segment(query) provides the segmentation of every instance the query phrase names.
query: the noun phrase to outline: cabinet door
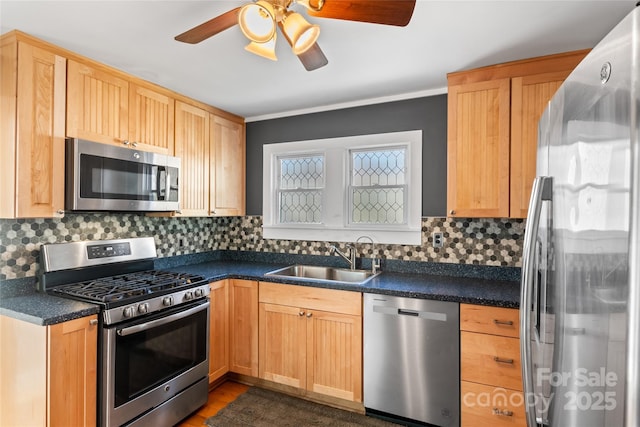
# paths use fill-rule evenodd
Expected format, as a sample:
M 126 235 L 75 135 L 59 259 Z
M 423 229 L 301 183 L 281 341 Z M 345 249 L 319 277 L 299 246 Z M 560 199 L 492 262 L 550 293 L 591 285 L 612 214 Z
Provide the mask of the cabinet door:
M 523 389 L 521 371 L 519 339 L 471 332 L 461 331 L 460 336 L 461 370 L 461 379 L 463 380 L 521 391 Z
M 174 155 L 174 126 L 175 102 L 173 98 L 150 89 L 131 83 L 130 87 L 129 124 L 129 141 L 142 150 L 156 152 L 169 155 Z
M 128 129 L 129 87 L 127 81 L 100 69 L 69 60 L 68 65 L 67 92 L 67 136 L 81 138 L 93 141 L 119 145 L 128 140 Z
M 536 155 L 538 139 L 538 123 L 549 101 L 566 78 L 570 74 L 570 70 L 560 72 L 548 73 L 516 78 L 512 79 L 511 96 L 511 177 L 510 200 L 510 217 L 519 218 L 526 218 L 532 184 L 536 174 Z
M 448 102 L 448 176 L 447 208 L 449 216 L 462 217 L 509 217 L 509 163 L 510 79 L 506 78 L 484 82 L 457 85 L 449 87 Z
M 258 360 L 258 282 L 248 280 L 233 279 L 229 280 L 230 288 L 229 304 L 230 308 L 230 371 L 237 373 L 255 377 L 259 376 Z
M 47 414 L 47 329 L 48 328 L 6 316 L 0 315 L 0 426 L 45 426 Z
M 97 316 L 92 316 L 73 320 L 50 326 L 49 331 L 48 403 L 49 413 L 48 426 L 96 426 L 96 404 L 97 396 L 96 387 L 97 355 Z
M 244 215 L 245 211 L 245 146 L 244 125 L 213 115 L 211 119 L 211 134 L 213 146 L 211 154 L 211 205 L 212 213 L 216 215 Z
M 521 391 L 508 390 L 501 387 L 489 386 L 465 381 L 461 381 L 461 427 L 527 427 L 526 416 L 524 406 L 524 397 Z
M 182 216 L 206 216 L 210 214 L 209 201 L 209 166 L 210 168 L 209 157 L 210 114 L 204 110 L 191 105 L 176 101 L 175 110 L 175 155 L 181 158 L 181 169 L 179 181 L 180 191 L 180 211 Z
M 210 329 L 209 333 L 210 349 L 209 353 L 210 357 L 209 364 L 209 384 L 223 376 L 229 371 L 229 280 L 223 280 L 210 284 Z
M 357 316 L 318 311 L 307 311 L 307 381 L 307 389 L 326 395 L 357 402 L 362 401 L 362 332 L 361 317 Z
M 18 71 L 17 134 L 15 187 L 16 203 L 15 217 L 51 217 L 61 215 L 64 208 L 64 172 L 66 59 L 39 48 L 20 42 L 18 48 Z
M 259 378 L 302 389 L 306 388 L 306 381 L 307 373 L 306 369 L 307 359 L 306 345 L 307 337 L 307 322 L 305 311 L 296 307 L 259 303 L 260 316 L 259 321 Z

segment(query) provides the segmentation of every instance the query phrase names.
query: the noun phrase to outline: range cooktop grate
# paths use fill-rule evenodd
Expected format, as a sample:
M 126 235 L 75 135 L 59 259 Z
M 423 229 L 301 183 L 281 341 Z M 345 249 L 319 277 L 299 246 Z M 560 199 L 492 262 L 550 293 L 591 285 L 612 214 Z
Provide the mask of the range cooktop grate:
M 52 291 L 60 294 L 79 297 L 99 302 L 106 302 L 123 301 L 131 298 L 184 287 L 191 287 L 205 279 L 201 276 L 192 274 L 157 270 L 143 271 L 95 279 L 87 281 L 56 286 Z

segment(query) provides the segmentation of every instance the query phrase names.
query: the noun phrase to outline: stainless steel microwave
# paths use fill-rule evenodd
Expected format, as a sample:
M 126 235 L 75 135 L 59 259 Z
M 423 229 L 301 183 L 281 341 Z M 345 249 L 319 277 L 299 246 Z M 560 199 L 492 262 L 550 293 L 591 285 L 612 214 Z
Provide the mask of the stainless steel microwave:
M 180 167 L 180 158 L 128 148 L 93 142 L 75 138 L 66 138 L 66 188 L 65 195 L 66 210 L 91 211 L 178 211 L 180 199 L 179 189 Z

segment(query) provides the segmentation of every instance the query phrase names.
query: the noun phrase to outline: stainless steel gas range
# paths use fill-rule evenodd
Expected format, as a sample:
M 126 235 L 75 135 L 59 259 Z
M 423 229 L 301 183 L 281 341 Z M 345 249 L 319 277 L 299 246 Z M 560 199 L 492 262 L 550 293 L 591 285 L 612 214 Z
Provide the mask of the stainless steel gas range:
M 41 252 L 41 271 L 38 284 L 40 290 L 58 296 L 94 303 L 100 305 L 98 352 L 98 426 L 169 426 L 173 425 L 207 402 L 209 351 L 209 286 L 203 276 L 153 269 L 156 250 L 153 238 L 134 238 L 116 240 L 75 242 L 43 245 Z

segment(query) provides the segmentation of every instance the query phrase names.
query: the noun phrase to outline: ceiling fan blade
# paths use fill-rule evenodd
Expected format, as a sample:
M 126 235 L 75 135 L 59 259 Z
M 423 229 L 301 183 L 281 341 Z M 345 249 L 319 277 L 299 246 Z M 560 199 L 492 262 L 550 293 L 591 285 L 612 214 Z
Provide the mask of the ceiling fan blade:
M 409 22 L 412 16 L 414 9 L 416 0 L 325 0 L 324 5 L 320 11 L 307 10 L 309 14 L 317 17 L 356 21 L 397 26 L 406 26 Z
M 182 42 L 194 44 L 198 43 L 223 31 L 237 24 L 238 24 L 238 14 L 241 7 L 237 7 L 222 14 L 181 34 L 175 37 L 175 40 Z
M 298 56 L 298 57 L 304 66 L 307 71 L 312 71 L 316 69 L 320 68 L 328 64 L 328 60 L 321 49 L 317 43 L 314 43 L 309 49 Z

